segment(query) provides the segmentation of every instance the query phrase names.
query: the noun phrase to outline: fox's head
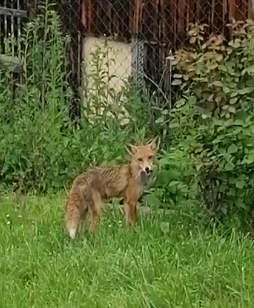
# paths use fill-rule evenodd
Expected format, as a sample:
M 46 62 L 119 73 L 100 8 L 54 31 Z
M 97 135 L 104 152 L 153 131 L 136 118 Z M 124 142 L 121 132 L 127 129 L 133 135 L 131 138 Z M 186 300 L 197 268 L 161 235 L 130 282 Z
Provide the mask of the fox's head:
M 136 169 L 138 173 L 142 173 L 143 171 L 146 175 L 150 175 L 152 173 L 154 164 L 155 162 L 156 155 L 159 148 L 160 142 L 160 138 L 158 137 L 153 138 L 155 139 L 150 140 L 147 144 L 143 145 L 134 145 L 130 144 L 127 146 L 127 150 L 130 155 L 131 161 L 132 166 Z

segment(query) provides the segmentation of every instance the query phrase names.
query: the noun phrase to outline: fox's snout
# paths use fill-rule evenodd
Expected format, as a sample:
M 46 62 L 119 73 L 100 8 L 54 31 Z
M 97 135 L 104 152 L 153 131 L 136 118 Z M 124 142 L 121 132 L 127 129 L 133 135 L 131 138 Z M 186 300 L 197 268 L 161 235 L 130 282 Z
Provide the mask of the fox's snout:
M 148 167 L 145 167 L 143 171 L 148 175 L 153 172 L 153 169 L 152 168 L 147 166 Z

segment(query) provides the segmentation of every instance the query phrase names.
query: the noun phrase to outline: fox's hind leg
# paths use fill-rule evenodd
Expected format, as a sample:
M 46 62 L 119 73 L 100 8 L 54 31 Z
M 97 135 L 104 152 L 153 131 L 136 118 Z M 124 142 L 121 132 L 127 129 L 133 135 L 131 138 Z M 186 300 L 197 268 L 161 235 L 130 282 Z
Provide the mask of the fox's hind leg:
M 78 230 L 76 230 L 80 233 L 81 232 L 83 223 L 88 213 L 88 208 L 86 208 L 82 211 L 81 216 L 81 218 L 79 223 Z
M 90 231 L 92 234 L 95 230 L 98 224 L 101 212 L 101 197 L 99 193 L 95 191 L 94 191 L 92 195 L 92 199 L 90 205 L 89 203 L 90 221 Z

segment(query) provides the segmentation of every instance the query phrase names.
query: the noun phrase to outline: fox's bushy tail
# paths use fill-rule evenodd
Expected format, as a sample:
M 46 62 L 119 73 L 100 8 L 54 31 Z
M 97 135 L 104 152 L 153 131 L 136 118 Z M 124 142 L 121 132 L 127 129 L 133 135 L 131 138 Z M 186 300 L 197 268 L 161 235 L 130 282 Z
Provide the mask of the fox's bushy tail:
M 84 203 L 84 199 L 83 190 L 81 187 L 76 187 L 72 189 L 71 190 L 66 204 L 65 215 L 65 226 L 70 238 L 74 239 L 76 236 L 81 227 L 82 221 L 84 217 L 84 215 L 87 211 L 87 209 Z

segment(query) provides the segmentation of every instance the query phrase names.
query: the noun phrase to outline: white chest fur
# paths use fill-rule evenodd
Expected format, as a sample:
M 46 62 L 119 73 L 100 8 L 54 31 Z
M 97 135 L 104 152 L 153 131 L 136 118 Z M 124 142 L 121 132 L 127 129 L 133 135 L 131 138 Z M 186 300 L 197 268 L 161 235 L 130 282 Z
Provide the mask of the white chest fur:
M 141 172 L 138 179 L 139 181 L 139 189 L 138 193 L 139 197 L 143 194 L 144 190 L 145 187 L 149 179 L 149 174 L 148 176 L 145 172 Z

